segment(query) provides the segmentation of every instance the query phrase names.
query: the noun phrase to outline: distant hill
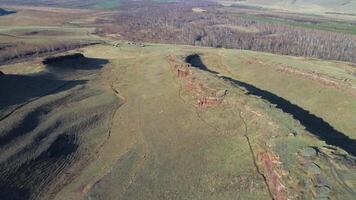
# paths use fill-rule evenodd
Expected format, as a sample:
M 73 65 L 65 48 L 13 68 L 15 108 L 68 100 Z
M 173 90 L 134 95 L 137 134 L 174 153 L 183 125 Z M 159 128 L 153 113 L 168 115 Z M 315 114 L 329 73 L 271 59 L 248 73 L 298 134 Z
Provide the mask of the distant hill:
M 213 0 L 221 3 L 228 4 L 234 4 L 254 6 L 266 7 L 289 10 L 297 12 L 320 13 L 326 13 L 330 12 L 342 14 L 356 14 L 356 0 Z M 0 0 L 0 3 L 11 4 L 31 5 L 52 6 L 66 7 L 85 8 L 100 8 L 107 9 L 119 7 L 122 0 Z M 171 0 L 150 0 L 153 1 L 173 1 Z M 184 1 L 192 1 L 190 0 L 181 0 Z M 138 1 L 136 0 L 130 0 L 133 1 Z M 212 0 L 205 0 L 210 1 Z
M 95 8 L 108 9 L 115 8 L 119 6 L 121 0 L 0 0 L 0 4 L 3 3 L 3 4 L 20 5 L 44 6 L 56 6 L 61 7 L 80 8 Z
M 325 13 L 329 12 L 333 12 L 341 14 L 356 14 L 356 0 L 226 0 L 228 1 L 221 0 L 217 0 L 221 2 L 235 3 L 243 5 L 252 5 L 266 7 L 276 8 L 289 10 L 299 12 L 316 12 L 320 13 L 321 12 Z

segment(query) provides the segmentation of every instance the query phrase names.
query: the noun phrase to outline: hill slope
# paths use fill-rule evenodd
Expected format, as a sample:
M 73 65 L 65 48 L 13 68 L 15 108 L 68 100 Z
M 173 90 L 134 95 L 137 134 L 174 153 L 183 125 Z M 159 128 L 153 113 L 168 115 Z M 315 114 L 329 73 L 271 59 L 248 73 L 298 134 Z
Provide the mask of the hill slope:
M 243 1 L 227 1 L 231 3 L 236 3 L 244 5 L 250 5 L 266 7 L 282 9 L 300 12 L 335 12 L 352 14 L 356 13 L 356 0 L 267 0 L 247 0 Z M 221 2 L 226 2 L 225 0 Z
M 356 146 L 354 120 L 356 104 L 354 100 L 355 70 L 351 63 L 290 57 L 247 51 L 158 44 L 146 44 L 142 47 L 133 43 L 113 42 L 108 45 L 99 45 L 83 48 L 76 54 L 48 59 L 44 62 L 31 61 L 1 66 L 0 93 L 7 97 L 0 109 L 5 115 L 0 122 L 1 131 L 0 138 L 0 199 L 58 199 L 221 199 L 286 199 L 292 197 L 308 199 L 327 197 L 331 199 L 352 199 L 355 189 L 354 181 Z M 36 74 L 20 74 L 24 69 L 33 71 L 43 69 Z M 15 92 L 7 95 L 10 85 Z
M 9 4 L 33 5 L 48 6 L 68 7 L 75 8 L 89 8 L 108 9 L 118 7 L 120 3 L 120 0 L 33 0 L 29 1 L 25 0 L 1 0 L 0 3 Z

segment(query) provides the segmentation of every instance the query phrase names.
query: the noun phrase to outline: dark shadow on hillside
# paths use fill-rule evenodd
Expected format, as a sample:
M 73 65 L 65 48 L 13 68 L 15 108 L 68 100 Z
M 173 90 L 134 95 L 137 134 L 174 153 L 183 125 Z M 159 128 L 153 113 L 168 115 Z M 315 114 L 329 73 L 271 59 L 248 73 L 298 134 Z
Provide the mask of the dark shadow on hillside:
M 108 60 L 104 59 L 92 58 L 86 57 L 82 54 L 80 53 L 77 53 L 73 54 L 46 58 L 43 62 L 47 67 L 50 71 L 62 71 L 60 70 L 66 71 L 71 70 L 69 71 L 76 70 L 94 70 L 101 69 L 104 65 L 108 63 Z
M 4 186 L 0 185 L 0 194 L 1 200 L 28 200 L 30 197 L 30 190 L 18 187 L 14 187 Z
M 8 10 L 0 8 L 0 16 L 3 16 L 12 14 L 16 13 L 16 11 L 10 10 Z
M 9 106 L 14 105 L 21 104 L 26 102 L 32 99 L 42 97 L 47 95 L 61 92 L 69 89 L 77 85 L 83 84 L 87 81 L 84 80 L 75 80 L 71 81 L 63 80 L 59 80 L 55 78 L 50 74 L 46 74 L 34 75 L 31 76 L 27 75 L 8 75 L 0 75 L 0 110 Z
M 316 136 L 321 140 L 325 141 L 329 145 L 331 145 L 339 147 L 355 157 L 356 155 L 356 140 L 349 137 L 343 133 L 339 132 L 328 123 L 321 118 L 298 106 L 285 99 L 274 94 L 270 92 L 256 87 L 250 84 L 234 79 L 230 77 L 222 76 L 223 79 L 239 87 L 245 88 L 249 92 L 247 93 L 253 95 L 258 96 L 272 104 L 275 104 L 277 108 L 281 109 L 283 112 L 288 113 L 292 115 L 294 119 L 298 120 L 306 129 L 308 131 Z M 205 66 L 201 59 L 199 55 L 195 54 L 192 58 L 185 60 L 194 62 L 189 62 L 193 66 L 211 73 L 217 74 L 217 72 L 209 70 L 207 66 Z
M 0 74 L 0 110 L 12 105 L 22 104 L 31 100 L 51 94 L 58 93 L 72 88 L 78 85 L 85 84 L 88 80 L 82 80 L 87 78 L 88 73 L 85 72 L 101 69 L 103 65 L 108 63 L 108 60 L 104 59 L 88 58 L 80 54 L 73 54 L 64 56 L 47 58 L 42 62 L 46 65 L 48 72 L 29 75 L 20 75 Z
M 41 154 L 39 158 L 43 160 L 55 160 L 60 158 L 64 158 L 70 155 L 75 152 L 79 147 L 79 145 L 75 143 L 75 135 L 71 135 L 63 134 L 64 135 L 60 135 L 50 147 L 49 149 Z
M 70 135 L 65 133 L 58 136 L 56 140 L 52 143 L 48 149 L 44 151 L 36 158 L 24 164 L 17 169 L 5 175 L 6 178 L 0 180 L 0 194 L 1 200 L 23 200 L 34 199 L 34 195 L 36 191 L 43 181 L 52 175 L 53 171 L 57 170 L 59 164 L 65 162 L 69 165 L 72 161 L 68 158 L 71 156 L 78 150 L 79 146 L 76 142 L 75 135 Z M 0 163 L 0 169 L 7 168 L 6 163 Z M 30 181 L 26 180 L 29 176 L 31 179 Z M 36 171 L 40 169 L 40 174 Z M 37 174 L 30 176 L 35 172 Z M 21 187 L 17 186 L 21 184 Z
M 47 59 L 43 62 L 47 65 L 47 71 L 30 75 L 15 75 L 5 74 L 0 71 L 0 118 L 1 124 L 11 125 L 3 130 L 0 128 L 0 150 L 4 150 L 5 155 L 8 154 L 7 150 L 18 145 L 18 141 L 25 141 L 26 145 L 24 148 L 21 147 L 8 158 L 0 163 L 0 200 L 21 200 L 36 199 L 42 190 L 46 188 L 46 184 L 51 184 L 57 177 L 59 172 L 65 168 L 69 168 L 75 160 L 80 143 L 77 137 L 77 131 L 86 126 L 86 124 L 100 119 L 98 115 L 90 116 L 84 125 L 83 119 L 77 117 L 78 123 L 74 122 L 68 122 L 69 128 L 60 118 L 46 123 L 45 128 L 41 128 L 40 124 L 46 119 L 48 115 L 60 106 L 66 107 L 73 101 L 80 101 L 96 94 L 96 91 L 86 90 L 87 86 L 75 88 L 76 86 L 86 84 L 92 77 L 96 77 L 99 71 L 108 61 L 103 59 L 86 58 L 83 55 L 73 54 L 71 55 Z M 24 111 L 19 118 L 16 114 L 12 117 L 12 113 L 27 104 L 42 97 L 59 93 L 70 89 L 67 94 L 59 94 L 48 101 L 38 102 L 35 106 L 30 105 Z M 36 153 L 32 154 L 27 157 L 27 151 L 32 151 L 35 147 Z M 19 160 L 23 158 L 32 158 L 23 162 Z M 9 111 L 11 105 L 15 105 L 10 112 Z M 9 112 L 1 116 L 2 112 Z M 26 138 L 26 134 L 28 134 L 30 139 Z
M 186 62 L 192 65 L 193 66 L 205 71 L 215 74 L 219 74 L 215 71 L 211 70 L 206 66 L 205 65 L 202 61 L 200 57 L 201 56 L 197 54 L 194 54 L 190 55 L 185 58 L 185 62 Z

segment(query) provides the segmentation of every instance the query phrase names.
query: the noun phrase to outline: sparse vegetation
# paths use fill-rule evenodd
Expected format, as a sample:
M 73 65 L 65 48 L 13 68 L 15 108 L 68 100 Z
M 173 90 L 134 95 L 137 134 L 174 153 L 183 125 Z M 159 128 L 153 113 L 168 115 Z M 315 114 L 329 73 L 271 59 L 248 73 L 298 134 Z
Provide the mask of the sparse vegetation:
M 239 14 L 236 16 L 250 20 L 260 22 L 276 24 L 283 24 L 291 26 L 295 26 L 304 28 L 321 30 L 322 31 L 338 32 L 340 33 L 351 34 L 356 35 L 356 24 L 352 22 L 336 21 L 330 20 L 332 19 L 310 20 L 311 21 L 305 20 L 306 21 L 295 19 L 286 19 L 282 17 L 264 16 L 255 15 L 243 14 Z
M 54 199 L 58 200 L 79 199 L 155 199 L 273 199 L 277 200 L 298 199 L 353 199 L 355 195 L 356 135 L 355 117 L 356 113 L 356 37 L 352 15 L 328 14 L 301 14 L 252 6 L 222 6 L 212 1 L 164 0 L 60 0 L 4 1 L 6 10 L 17 11 L 11 14 L 0 16 L 0 200 Z M 271 0 L 272 5 L 280 0 Z
M 45 29 L 38 27 L 16 28 L 0 29 L 0 40 L 4 42 L 0 42 L 0 64 L 15 62 L 26 59 L 60 52 L 67 51 L 73 49 L 96 44 L 101 43 L 98 40 L 86 35 L 86 29 L 83 30 L 70 28 L 64 29 L 66 28 L 61 29 L 53 28 Z
M 200 2 L 182 3 L 170 3 L 157 5 L 144 4 L 139 8 L 127 2 L 121 6 L 123 10 L 111 16 L 114 20 L 105 27 L 105 20 L 96 22 L 104 25 L 99 33 L 114 34 L 118 34 L 124 39 L 153 42 L 172 43 L 243 49 L 269 52 L 287 55 L 306 56 L 326 59 L 348 61 L 356 61 L 356 36 L 342 33 L 328 32 L 323 30 L 329 30 L 333 27 L 332 23 L 325 23 L 321 25 L 315 25 L 320 28 L 310 29 L 311 25 L 307 25 L 307 22 L 288 22 L 284 19 L 275 19 L 259 17 L 255 17 L 243 15 L 244 17 L 228 15 L 212 9 L 214 5 Z M 354 26 L 349 23 L 350 28 L 346 28 L 346 25 L 339 25 L 333 29 L 341 32 L 348 31 L 353 32 Z M 209 11 L 207 12 L 193 12 L 192 9 L 198 5 Z M 236 27 L 244 27 L 244 30 Z M 249 29 L 254 31 L 246 32 Z

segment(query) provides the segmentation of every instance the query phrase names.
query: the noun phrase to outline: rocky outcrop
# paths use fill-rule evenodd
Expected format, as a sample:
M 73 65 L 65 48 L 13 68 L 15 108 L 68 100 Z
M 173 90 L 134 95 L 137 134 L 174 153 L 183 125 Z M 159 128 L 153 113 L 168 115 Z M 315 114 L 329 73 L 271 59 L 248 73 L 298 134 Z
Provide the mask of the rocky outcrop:
M 208 87 L 205 83 L 198 80 L 194 76 L 192 69 L 191 71 L 192 66 L 191 63 L 184 63 L 180 62 L 172 56 L 171 55 L 168 59 L 173 71 L 177 77 L 183 81 L 184 81 L 186 89 L 194 93 L 194 94 L 197 99 L 197 107 L 200 108 L 205 108 L 214 107 L 220 105 L 223 101 L 223 100 L 227 93 L 227 90 L 221 90 L 219 91 L 215 89 Z
M 281 163 L 278 156 L 270 153 L 268 152 L 262 152 L 258 154 L 257 158 L 259 165 L 260 168 L 266 179 L 269 188 L 275 200 L 286 200 L 288 199 L 287 194 L 285 190 L 285 187 L 282 182 L 280 177 L 281 177 L 277 169 L 278 167 Z

